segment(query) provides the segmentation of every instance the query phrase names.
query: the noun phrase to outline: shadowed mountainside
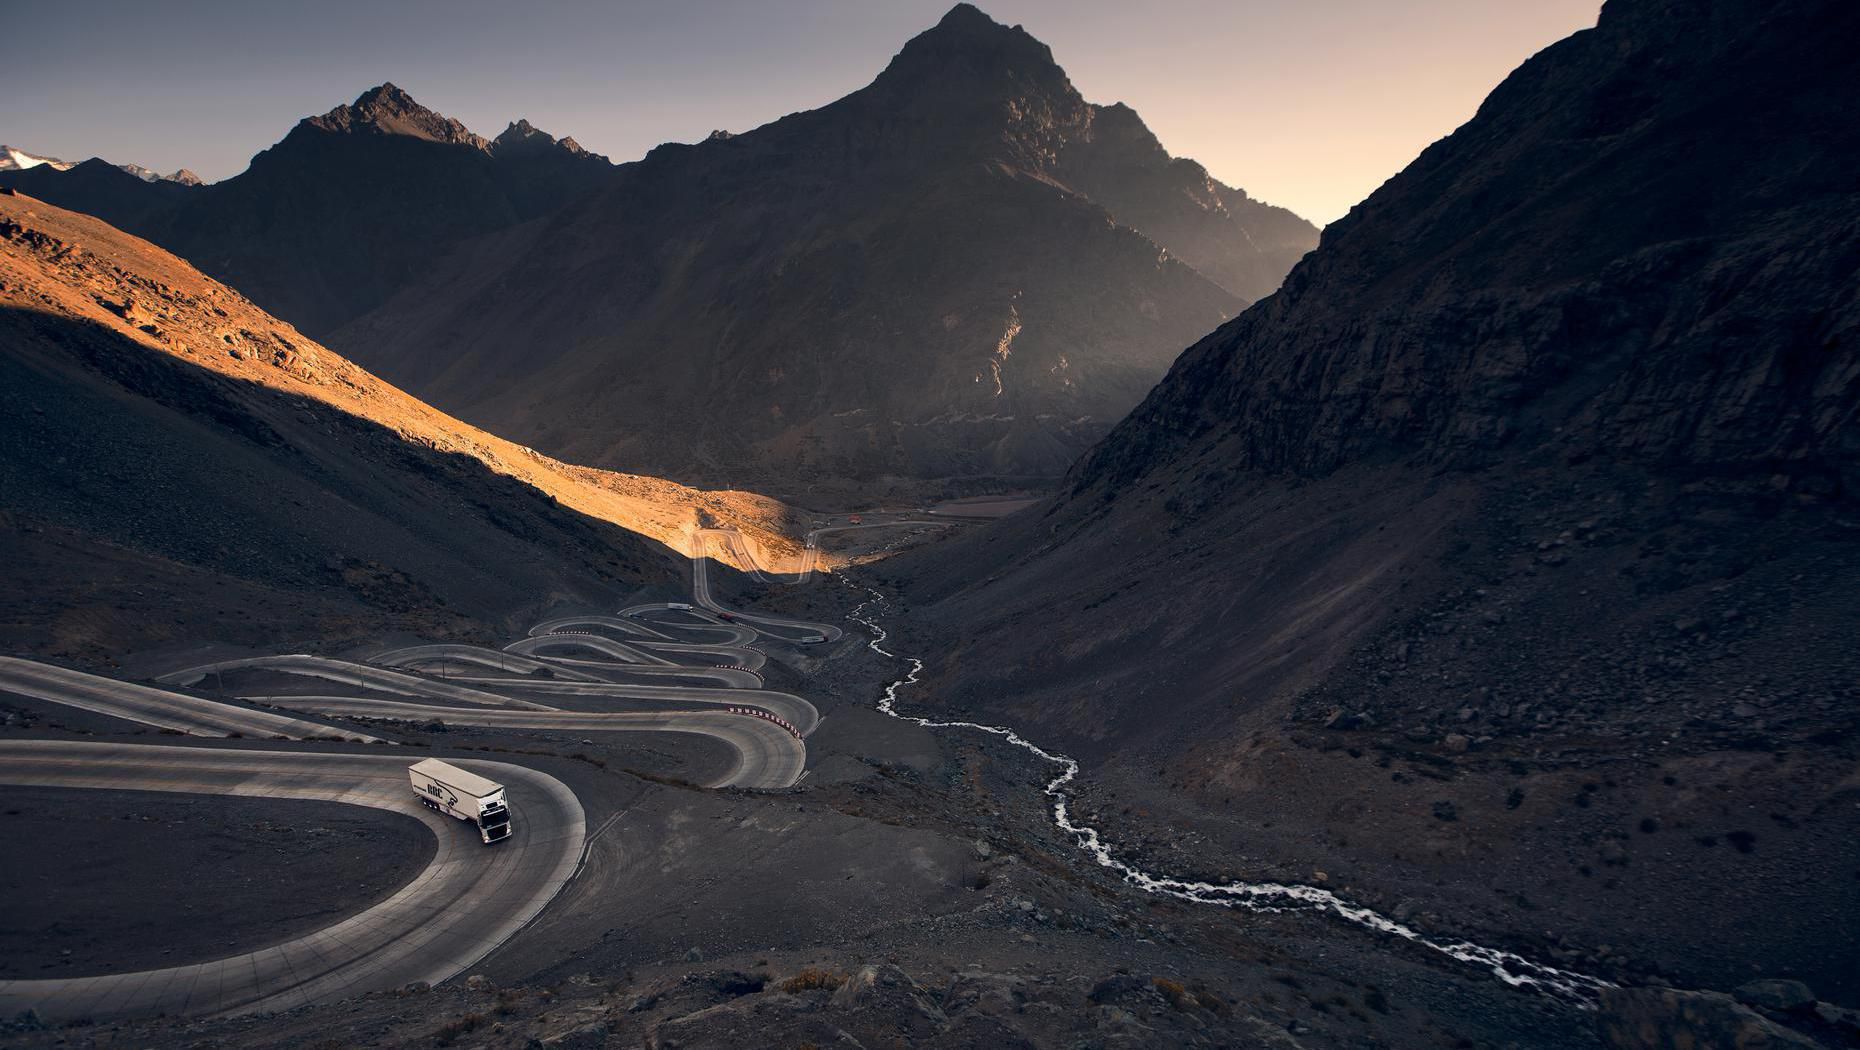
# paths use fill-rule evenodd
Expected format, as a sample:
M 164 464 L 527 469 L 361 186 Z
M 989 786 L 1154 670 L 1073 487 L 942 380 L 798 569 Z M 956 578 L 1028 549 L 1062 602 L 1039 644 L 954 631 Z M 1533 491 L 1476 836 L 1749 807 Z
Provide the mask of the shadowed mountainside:
M 1055 477 L 1148 391 L 1181 346 L 1272 289 L 1318 237 L 1310 223 L 1215 180 L 1194 161 L 1170 157 L 1129 107 L 1086 103 L 1039 41 L 964 4 L 908 44 L 871 85 L 832 104 L 735 136 L 719 132 L 698 145 L 670 144 L 620 168 L 520 121 L 489 141 L 386 84 L 298 126 L 233 179 L 198 189 L 44 170 L 0 174 L 0 185 L 99 216 L 181 255 L 275 314 L 428 400 L 498 432 L 577 461 L 715 481 L 774 476 L 787 482 L 861 478 Z
M 242 174 L 204 187 L 144 181 L 97 160 L 61 172 L 44 167 L 0 174 L 0 187 L 11 187 L 62 207 L 91 214 L 167 248 L 248 296 L 261 307 L 318 338 L 365 312 L 426 272 L 459 243 L 544 214 L 610 178 L 613 166 L 569 139 L 557 140 L 521 120 L 490 140 L 420 105 L 391 82 L 367 91 L 353 103 L 301 121 L 281 142 L 257 154 Z
M 758 549 L 777 554 L 793 546 L 774 531 L 786 523 L 786 508 L 746 494 L 704 493 L 659 481 L 560 464 L 448 418 L 333 354 L 165 252 L 94 220 L 19 195 L 0 195 L 0 326 L 4 326 L 4 477 L 8 588 L 19 598 L 8 649 L 92 657 L 167 639 L 333 636 L 385 621 L 446 633 L 509 620 L 558 600 L 602 603 L 646 585 L 681 586 L 684 532 L 701 521 L 738 523 Z
M 694 477 L 765 473 L 799 476 L 1056 475 L 1146 392 L 1182 345 L 1275 287 L 1288 266 L 1316 241 L 1310 224 L 1213 180 L 1194 162 L 1170 158 L 1127 107 L 1087 104 L 1038 40 L 963 4 L 907 45 L 872 84 L 832 104 L 743 133 L 662 148 L 618 171 L 610 187 L 546 219 L 477 244 L 376 312 L 331 336 L 333 344 L 448 409 L 555 453 L 602 465 L 633 464 Z
M 1692 981 L 1732 981 L 1752 968 L 1804 976 L 1829 989 L 1860 985 L 1856 940 L 1851 761 L 1860 603 L 1846 584 L 1860 569 L 1854 511 L 1860 431 L 1860 133 L 1850 118 L 1860 100 L 1860 13 L 1828 0 L 1611 0 L 1598 25 L 1536 55 L 1494 91 L 1476 115 L 1329 230 L 1281 291 L 1188 349 L 1156 392 L 1070 473 L 1062 496 L 979 534 L 894 565 L 928 628 L 963 640 L 931 667 L 944 701 L 1032 726 L 1106 767 L 1096 803 L 1167 807 L 1173 837 L 1206 833 L 1235 861 L 1263 850 L 1325 869 L 1374 872 L 1371 881 L 1493 922 L 1527 899 L 1542 924 L 1588 944 L 1633 942 L 1644 966 Z M 1793 935 L 1772 903 L 1784 898 L 1840 927 Z M 1697 950 L 1699 915 L 1725 923 L 1709 950 Z
M 21 170 L 0 171 L 0 188 L 9 188 L 70 210 L 94 216 L 121 229 L 139 233 L 150 231 L 203 190 L 196 185 L 172 181 L 147 182 L 101 159 L 93 158 L 64 170 L 44 164 Z

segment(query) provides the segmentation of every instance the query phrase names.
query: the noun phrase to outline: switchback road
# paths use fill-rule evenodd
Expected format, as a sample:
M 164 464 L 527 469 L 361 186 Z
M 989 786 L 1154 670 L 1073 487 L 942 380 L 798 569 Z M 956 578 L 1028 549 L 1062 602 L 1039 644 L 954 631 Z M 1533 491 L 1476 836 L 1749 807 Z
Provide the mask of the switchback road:
M 153 791 L 324 800 L 400 813 L 425 822 L 438 839 L 438 849 L 426 869 L 392 896 L 335 925 L 255 951 L 193 965 L 95 977 L 0 981 L 0 1013 L 8 1017 L 31 1008 L 54 1020 L 100 1020 L 153 1013 L 216 1014 L 277 1010 L 422 981 L 437 984 L 481 960 L 543 909 L 575 872 L 587 834 L 583 808 L 569 788 L 542 772 L 500 762 L 452 760 L 506 786 L 512 806 L 514 834 L 494 847 L 485 847 L 470 829 L 420 806 L 409 785 L 406 755 L 279 752 L 58 740 L 0 740 L 0 784 L 62 788 Z

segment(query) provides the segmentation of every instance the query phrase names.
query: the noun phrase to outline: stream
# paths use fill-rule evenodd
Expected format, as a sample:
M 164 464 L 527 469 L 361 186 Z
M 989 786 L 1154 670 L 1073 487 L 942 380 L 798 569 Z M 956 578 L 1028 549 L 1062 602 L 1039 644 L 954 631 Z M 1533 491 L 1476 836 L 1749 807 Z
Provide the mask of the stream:
M 931 729 L 964 729 L 990 734 L 1027 751 L 1060 771 L 1044 786 L 1054 824 L 1101 867 L 1117 873 L 1123 881 L 1145 892 L 1196 903 L 1261 912 L 1312 910 L 1327 912 L 1359 926 L 1407 940 L 1464 963 L 1483 968 L 1508 986 L 1535 991 L 1585 1009 L 1592 1008 L 1598 991 L 1615 986 L 1607 981 L 1537 963 L 1518 955 L 1463 940 L 1444 940 L 1432 938 L 1368 908 L 1351 903 L 1324 888 L 1296 884 L 1239 882 L 1219 883 L 1189 881 L 1146 872 L 1118 858 L 1096 828 L 1073 821 L 1068 786 L 1080 775 L 1080 763 L 1069 756 L 1042 748 L 1010 728 L 966 721 L 940 721 L 902 713 L 895 708 L 900 690 L 917 683 L 924 664 L 918 657 L 902 657 L 882 647 L 889 635 L 876 619 L 876 610 L 887 603 L 881 592 L 846 581 L 870 595 L 847 615 L 872 633 L 868 648 L 891 660 L 909 662 L 909 674 L 888 684 L 877 709 L 890 716 Z

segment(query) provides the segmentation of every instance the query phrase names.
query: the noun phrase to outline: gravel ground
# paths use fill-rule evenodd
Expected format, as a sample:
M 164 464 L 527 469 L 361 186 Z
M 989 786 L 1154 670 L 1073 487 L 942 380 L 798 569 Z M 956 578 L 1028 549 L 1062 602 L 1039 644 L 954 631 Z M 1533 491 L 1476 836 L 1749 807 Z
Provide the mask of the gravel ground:
M 256 949 L 332 923 L 371 905 L 409 881 L 433 857 L 434 841 L 423 825 L 411 818 L 338 803 L 110 791 L 10 788 L 0 811 L 0 834 L 8 843 L 0 874 L 0 978 L 70 977 L 187 964 Z

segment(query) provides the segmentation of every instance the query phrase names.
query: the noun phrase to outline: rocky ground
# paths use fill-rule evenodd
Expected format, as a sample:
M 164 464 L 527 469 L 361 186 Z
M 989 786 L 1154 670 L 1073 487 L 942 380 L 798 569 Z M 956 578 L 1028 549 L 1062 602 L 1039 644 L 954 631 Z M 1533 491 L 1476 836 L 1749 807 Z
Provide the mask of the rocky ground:
M 32 1016 L 12 1020 L 5 1045 L 122 1047 L 423 1045 L 724 1047 L 731 1046 L 1541 1046 L 1634 1045 L 1639 1032 L 1691 1029 L 1713 1040 L 1754 1032 L 1785 1041 L 1777 1022 L 1834 1046 L 1860 1035 L 1848 1014 L 1789 983 L 1743 989 L 1742 999 L 1663 990 L 1660 975 L 1630 963 L 1606 971 L 1642 987 L 1595 1010 L 1508 987 L 1480 969 L 1319 914 L 1232 911 L 1144 894 L 1110 877 L 1055 831 L 1040 792 L 1050 769 L 988 735 L 920 729 L 876 713 L 872 702 L 900 666 L 869 651 L 857 629 L 834 647 L 776 650 L 770 681 L 816 699 L 826 717 L 810 743 L 810 774 L 795 791 L 773 794 L 700 791 L 681 785 L 676 771 L 704 764 L 672 743 L 533 738 L 493 741 L 414 727 L 406 736 L 443 754 L 512 749 L 572 785 L 601 826 L 588 867 L 536 925 L 481 964 L 477 975 L 436 989 L 404 989 L 277 1015 L 41 1028 Z M 1186 874 L 1227 863 L 1218 837 L 1196 835 L 1163 808 L 1116 822 L 1098 798 L 1118 785 L 1088 776 L 1087 800 L 1144 863 Z M 722 579 L 724 600 L 799 615 L 838 617 L 861 595 L 829 578 L 802 589 Z M 1510 947 L 1555 950 L 1534 936 L 1535 918 L 1494 914 L 1477 930 L 1444 890 L 1403 911 L 1413 922 L 1491 937 Z M 25 710 L 11 720 L 16 733 L 112 733 L 107 718 L 57 718 Z M 1385 904 L 1380 871 L 1367 866 L 1310 875 L 1369 903 Z M 1268 835 L 1242 873 L 1298 872 L 1309 860 Z M 1577 969 L 1593 960 L 1553 955 Z
M 433 854 L 433 840 L 416 821 L 383 812 L 333 803 L 253 798 L 216 798 L 136 792 L 10 788 L 0 806 L 0 836 L 10 844 L 0 872 L 0 979 L 72 977 L 190 964 L 241 952 L 328 925 L 391 894 L 421 870 Z

